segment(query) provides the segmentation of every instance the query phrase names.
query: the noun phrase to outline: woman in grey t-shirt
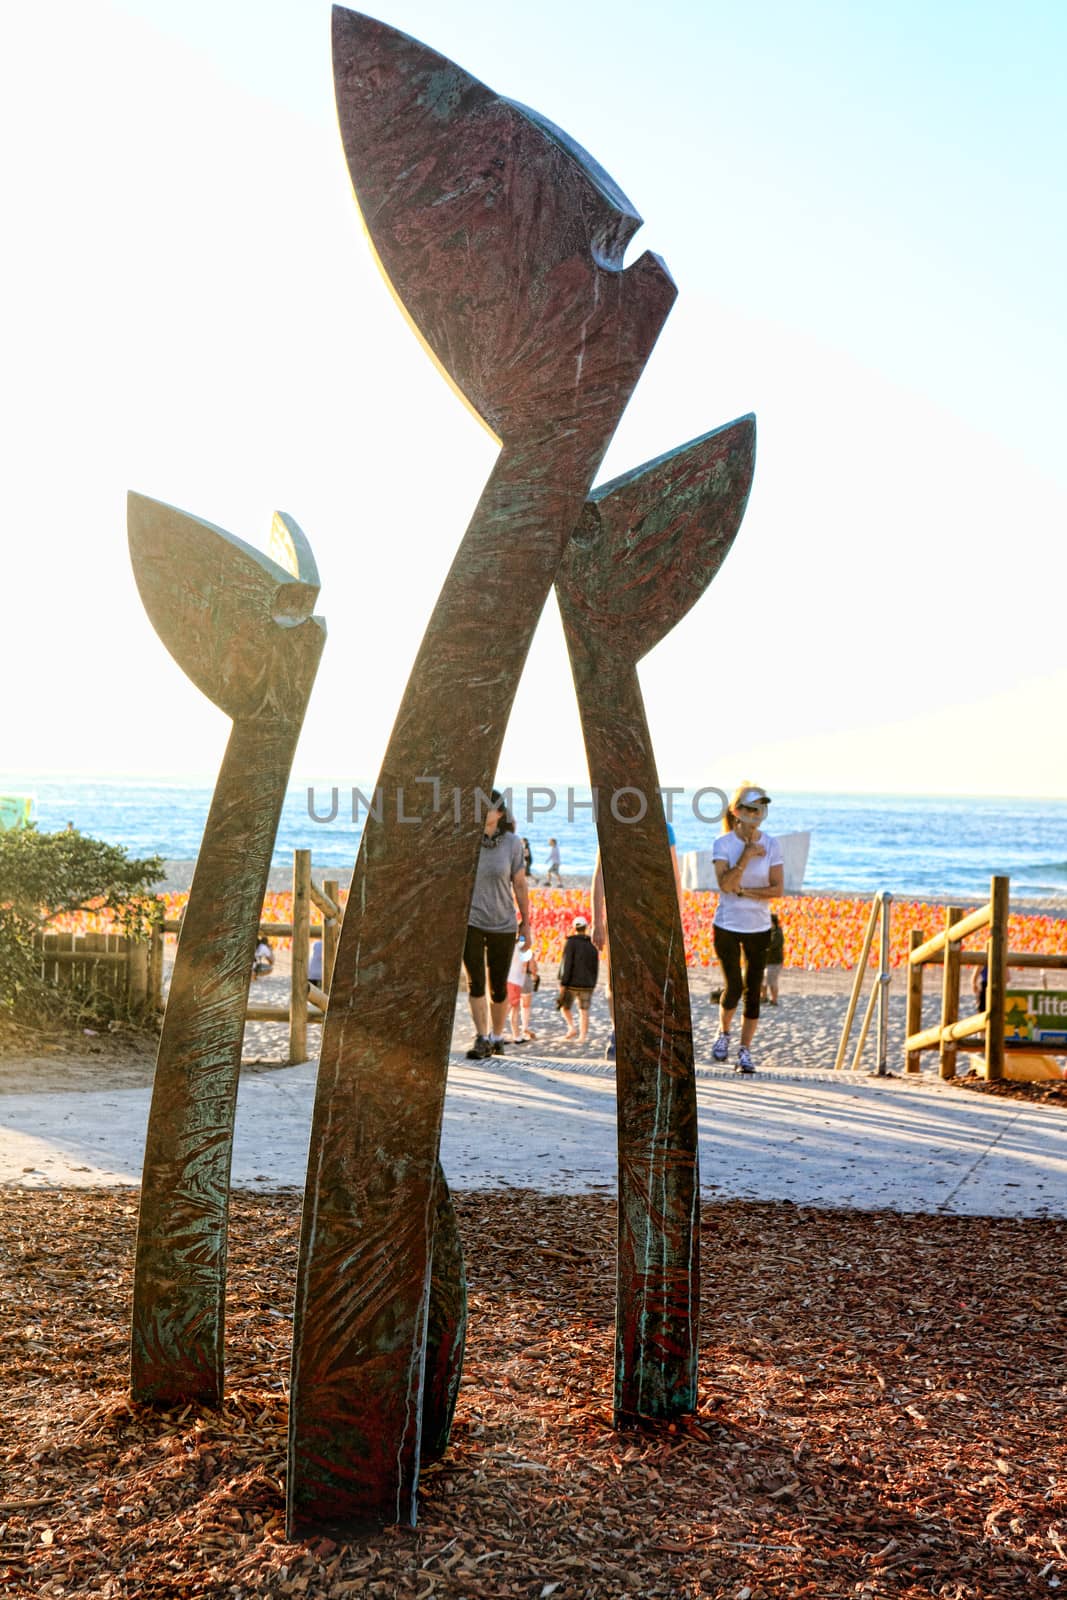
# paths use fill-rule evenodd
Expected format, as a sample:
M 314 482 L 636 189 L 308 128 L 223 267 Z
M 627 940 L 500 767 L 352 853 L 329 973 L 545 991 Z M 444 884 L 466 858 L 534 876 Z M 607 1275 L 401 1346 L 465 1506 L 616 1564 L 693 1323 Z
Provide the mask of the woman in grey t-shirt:
M 514 834 L 514 824 L 498 791 L 492 790 L 491 807 L 486 815 L 463 956 L 467 978 L 469 1007 L 477 1034 L 466 1058 L 479 1061 L 493 1054 L 503 1054 L 503 1041 L 508 1009 L 507 980 L 517 933 L 530 940 L 528 898 L 522 841 Z M 489 998 L 485 995 L 488 968 Z M 516 923 L 516 905 L 521 921 Z

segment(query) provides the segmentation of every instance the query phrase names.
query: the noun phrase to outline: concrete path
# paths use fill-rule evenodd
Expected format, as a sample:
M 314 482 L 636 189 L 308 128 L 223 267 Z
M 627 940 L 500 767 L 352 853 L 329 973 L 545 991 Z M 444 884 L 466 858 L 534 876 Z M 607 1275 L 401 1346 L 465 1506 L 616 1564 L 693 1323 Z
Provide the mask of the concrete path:
M 709 1196 L 793 1201 L 805 1205 L 1007 1216 L 1067 1216 L 1067 1116 L 1057 1109 L 969 1094 L 930 1081 L 854 1079 L 828 1073 L 762 1072 L 752 1081 L 702 1068 L 698 1076 L 702 1183 Z M 612 1191 L 615 1186 L 615 1095 L 612 1069 L 590 1063 L 502 1058 L 489 1065 L 452 1059 L 441 1158 L 455 1189 L 533 1187 L 547 1192 Z M 26 1188 L 139 1184 L 149 1097 L 148 1089 L 0 1096 L 0 1186 Z M 233 1172 L 234 1187 L 262 1190 L 303 1186 L 316 1069 L 312 1064 L 241 1076 Z

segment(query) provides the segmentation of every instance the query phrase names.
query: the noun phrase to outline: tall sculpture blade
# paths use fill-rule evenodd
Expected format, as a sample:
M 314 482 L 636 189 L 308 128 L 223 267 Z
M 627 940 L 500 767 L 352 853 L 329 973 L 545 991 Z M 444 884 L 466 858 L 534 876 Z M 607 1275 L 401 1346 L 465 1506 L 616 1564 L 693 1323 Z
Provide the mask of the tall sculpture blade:
M 621 271 L 622 251 L 639 220 L 604 174 L 562 134 L 492 92 L 439 55 L 379 22 L 335 9 L 334 60 L 341 128 L 357 197 L 381 264 L 427 345 L 500 440 L 501 453 L 442 591 L 413 668 L 378 780 L 389 805 L 382 822 L 367 821 L 347 905 L 322 1043 L 298 1275 L 290 1415 L 289 1530 L 415 1520 L 437 1158 L 458 973 L 479 848 L 474 791 L 489 790 L 529 641 L 596 470 L 676 295 L 669 274 L 652 255 Z M 455 822 L 451 791 L 458 791 L 461 825 Z
M 538 114 L 503 98 L 445 57 L 383 23 L 336 6 L 333 12 L 334 75 L 340 130 L 357 204 L 380 266 L 401 307 L 442 371 L 500 440 L 509 443 L 528 434 L 543 396 L 553 415 L 560 410 L 561 384 L 587 409 L 598 386 L 597 375 L 583 371 L 591 286 L 602 281 L 615 303 L 673 300 L 674 288 L 657 258 L 646 255 L 620 280 L 624 251 L 642 224 L 638 212 L 604 170 L 563 132 Z M 617 397 L 610 387 L 612 374 L 602 370 L 598 383 L 607 384 L 608 438 L 617 420 Z M 619 351 L 619 374 L 624 375 L 631 352 Z
M 740 525 L 753 475 L 755 419 L 745 417 L 608 484 L 592 494 L 562 562 L 556 588 L 577 690 L 592 787 L 619 802 L 598 809 L 597 824 L 607 903 L 616 1028 L 619 1182 L 615 1405 L 617 1419 L 672 1416 L 695 1409 L 699 1299 L 699 1187 L 696 1092 L 684 939 L 654 757 L 635 664 L 690 608 L 713 579 Z M 631 789 L 628 814 L 621 793 Z
M 177 662 L 208 697 L 234 720 L 210 810 L 185 912 L 159 1047 L 147 1136 L 135 1265 L 131 1361 L 133 1397 L 168 1404 L 191 1401 L 219 1404 L 224 1380 L 224 1299 L 229 1185 L 237 1080 L 252 960 L 276 832 L 297 740 L 326 635 L 323 621 L 309 615 L 318 593 L 318 577 L 306 540 L 292 519 L 276 514 L 272 543 L 283 564 L 271 560 L 222 530 L 154 500 L 131 493 L 128 508 L 129 541 L 135 574 L 148 615 Z

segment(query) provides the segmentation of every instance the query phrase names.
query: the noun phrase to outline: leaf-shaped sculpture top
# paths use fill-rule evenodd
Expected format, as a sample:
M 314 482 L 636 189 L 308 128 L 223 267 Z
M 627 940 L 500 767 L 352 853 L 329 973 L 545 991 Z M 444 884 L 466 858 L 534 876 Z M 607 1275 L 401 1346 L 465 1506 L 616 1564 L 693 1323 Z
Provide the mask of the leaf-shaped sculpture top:
M 288 585 L 287 597 L 294 605 L 293 621 L 303 620 L 318 594 L 320 583 L 317 566 L 309 541 L 295 520 L 285 512 L 276 511 L 273 517 L 268 552 L 270 558 L 298 581 L 296 585 Z M 299 592 L 300 588 L 313 591 L 306 606 Z
M 581 379 L 585 324 L 599 299 L 598 277 L 620 273 L 626 246 L 642 219 L 614 182 L 569 136 L 537 114 L 497 94 L 444 56 L 382 22 L 335 6 L 333 16 L 334 73 L 341 133 L 357 200 L 381 267 L 402 306 L 438 363 L 502 440 L 550 398 L 558 406 L 558 392 L 576 389 Z M 652 273 L 672 286 L 663 264 L 647 255 L 626 272 L 640 283 Z
M 710 584 L 731 546 L 743 516 L 752 481 L 755 453 L 756 419 L 750 415 L 719 428 L 592 491 L 557 575 L 557 591 L 571 638 L 593 642 L 635 663 L 648 653 L 692 607 Z
M 159 501 L 131 492 L 128 497 L 128 533 L 132 564 L 142 601 L 159 637 L 188 676 L 209 699 L 233 719 L 302 716 L 306 702 L 308 666 L 313 678 L 325 631 L 324 621 L 310 615 L 319 591 L 318 573 L 306 539 L 292 518 L 276 513 L 271 540 L 284 566 L 220 528 Z

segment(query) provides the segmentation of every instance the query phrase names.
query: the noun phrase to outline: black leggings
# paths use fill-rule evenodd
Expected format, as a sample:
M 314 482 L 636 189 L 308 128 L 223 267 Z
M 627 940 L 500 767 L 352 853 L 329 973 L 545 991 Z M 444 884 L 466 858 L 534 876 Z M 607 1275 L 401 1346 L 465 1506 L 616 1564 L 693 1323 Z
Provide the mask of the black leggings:
M 749 933 L 738 933 L 713 925 L 714 948 L 725 977 L 725 987 L 719 1001 L 724 1010 L 733 1011 L 744 994 L 744 1018 L 752 1020 L 758 1019 L 760 1012 L 760 995 L 772 930 Z M 742 970 L 742 951 L 744 955 L 744 967 Z
M 468 993 L 471 998 L 483 998 L 486 988 L 486 968 L 488 964 L 490 995 L 493 1002 L 501 1003 L 507 999 L 507 980 L 516 940 L 516 932 L 499 933 L 487 932 L 468 924 L 463 956 L 463 964 L 467 975 Z

